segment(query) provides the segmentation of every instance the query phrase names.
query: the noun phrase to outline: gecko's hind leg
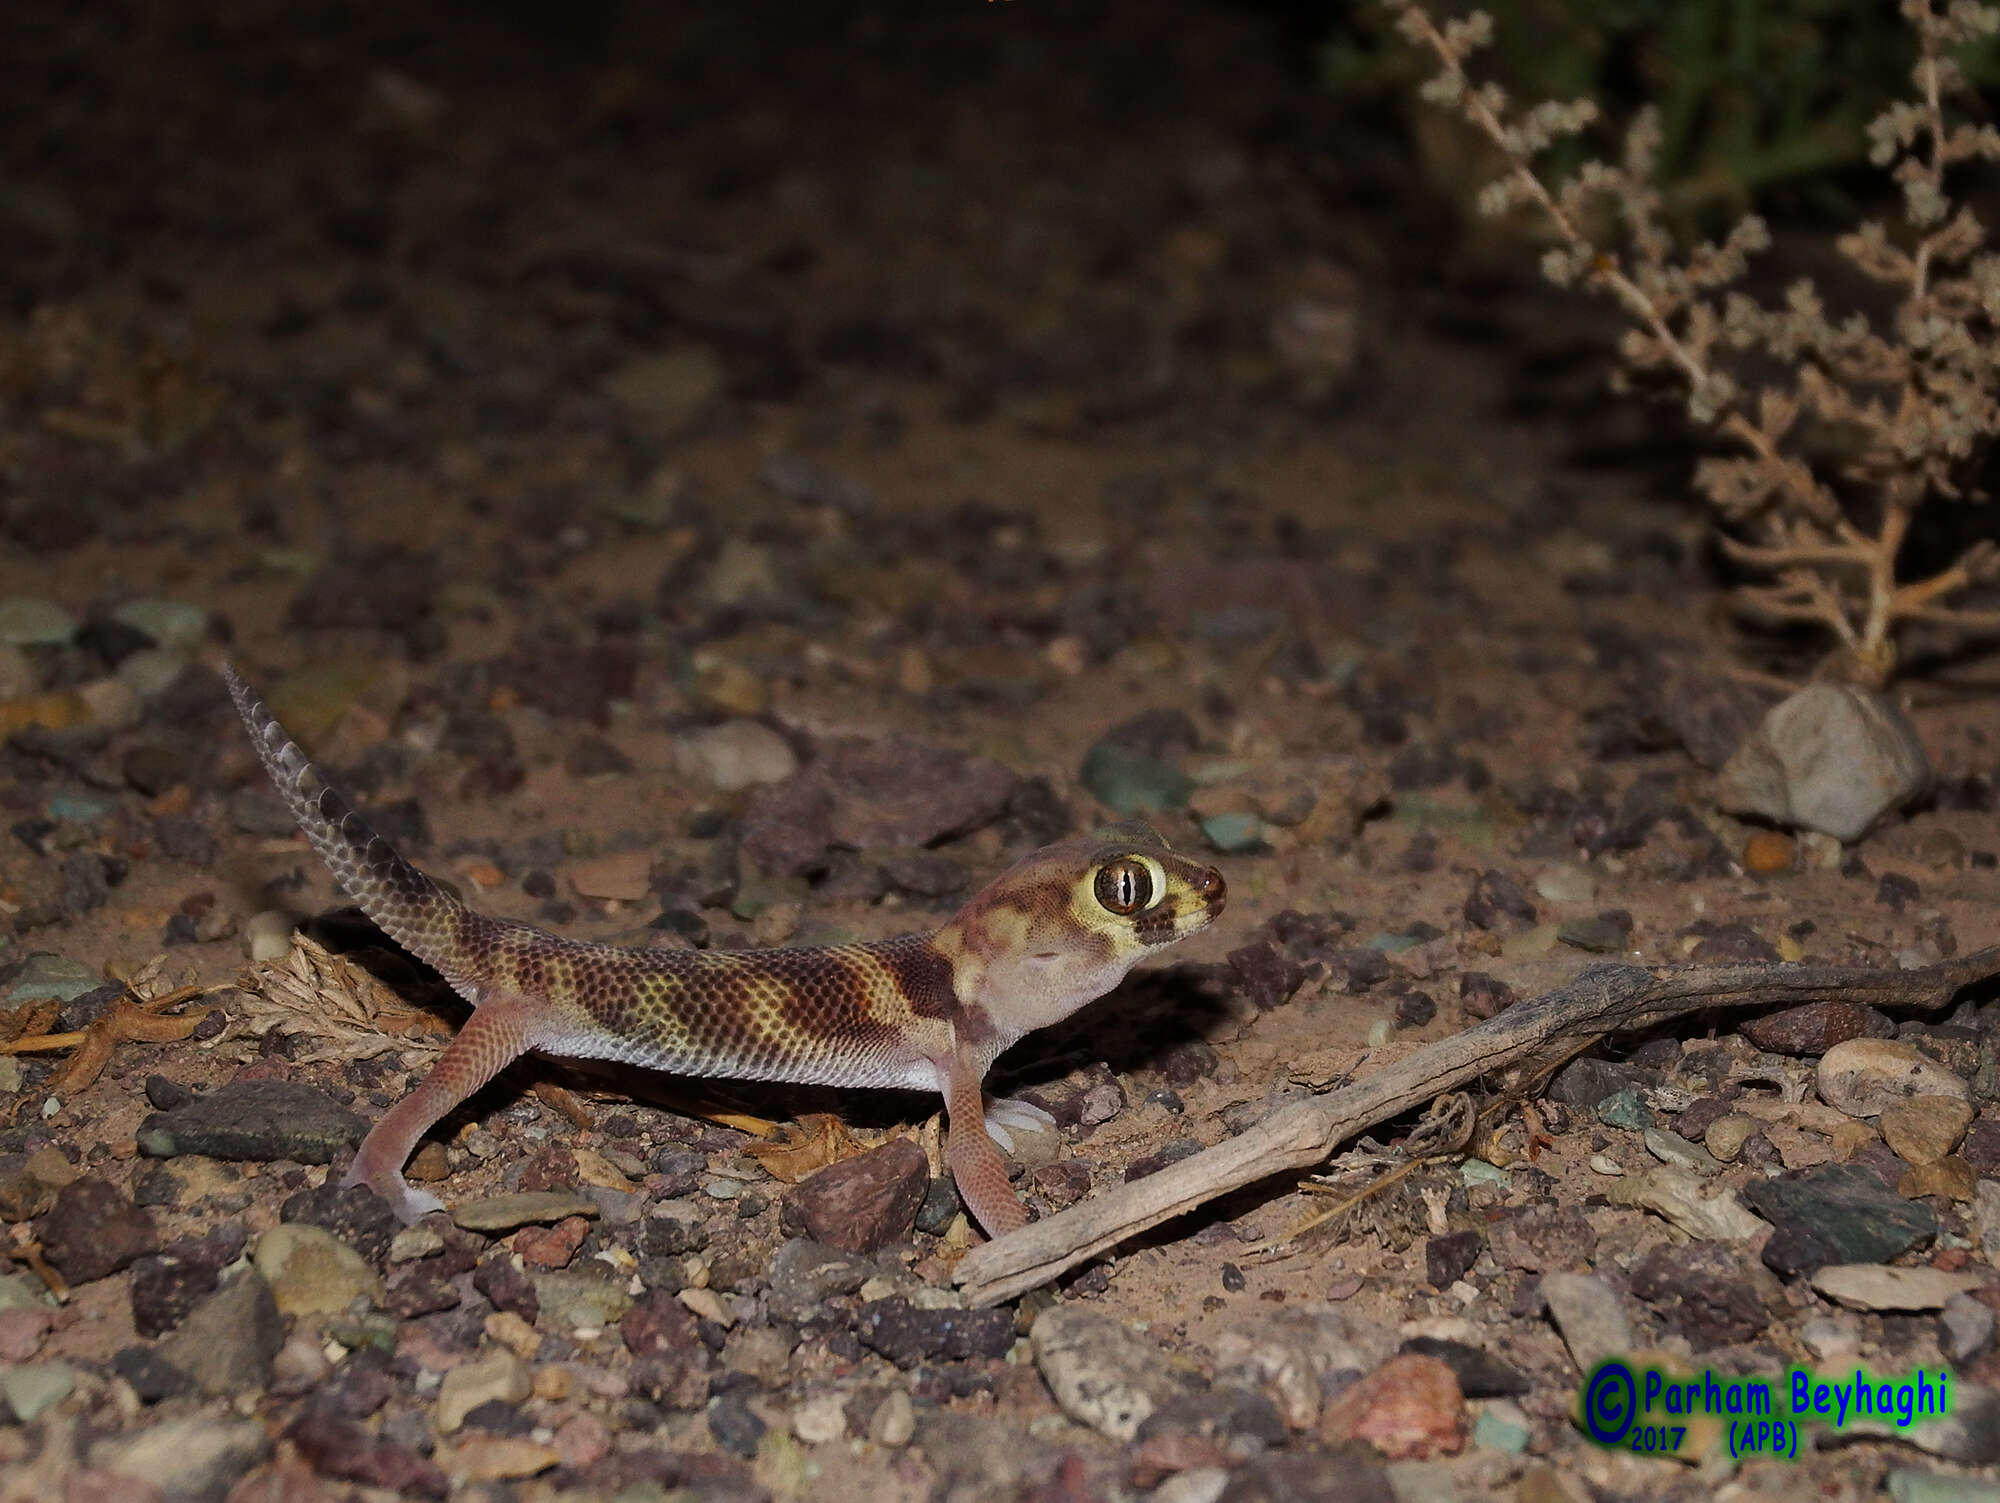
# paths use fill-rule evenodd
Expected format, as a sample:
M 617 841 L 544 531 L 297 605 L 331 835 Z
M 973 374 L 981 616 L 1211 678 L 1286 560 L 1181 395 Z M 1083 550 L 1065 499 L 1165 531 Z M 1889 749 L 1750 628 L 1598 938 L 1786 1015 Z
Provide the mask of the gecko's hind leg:
M 537 1044 L 536 1020 L 539 1010 L 519 1001 L 504 998 L 478 1007 L 417 1087 L 376 1121 L 341 1181 L 342 1186 L 367 1185 L 385 1200 L 406 1225 L 444 1206 L 438 1197 L 409 1187 L 402 1169 L 427 1129 Z

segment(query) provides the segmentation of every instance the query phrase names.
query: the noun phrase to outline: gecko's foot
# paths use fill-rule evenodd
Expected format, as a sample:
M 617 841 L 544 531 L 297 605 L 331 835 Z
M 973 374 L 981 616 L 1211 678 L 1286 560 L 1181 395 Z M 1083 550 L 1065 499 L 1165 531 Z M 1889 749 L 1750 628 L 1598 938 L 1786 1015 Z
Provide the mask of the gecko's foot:
M 1015 1098 L 996 1098 L 986 1103 L 984 1122 L 987 1133 L 1002 1150 L 1017 1155 L 1017 1136 L 1024 1138 L 1046 1134 L 1050 1143 L 1058 1141 L 1059 1133 L 1055 1119 L 1047 1111 L 1027 1101 Z
M 357 1185 L 365 1185 L 384 1200 L 399 1220 L 406 1225 L 413 1224 L 429 1213 L 445 1209 L 443 1201 L 435 1195 L 412 1188 L 397 1169 L 371 1171 L 363 1158 L 359 1154 L 341 1181 L 340 1187 L 344 1189 Z

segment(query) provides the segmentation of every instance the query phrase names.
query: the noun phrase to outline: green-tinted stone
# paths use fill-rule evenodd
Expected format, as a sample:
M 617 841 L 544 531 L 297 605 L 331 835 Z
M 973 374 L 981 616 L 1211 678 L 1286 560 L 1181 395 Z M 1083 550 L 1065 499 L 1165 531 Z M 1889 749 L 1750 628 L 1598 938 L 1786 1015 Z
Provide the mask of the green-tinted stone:
M 65 1363 L 47 1362 L 14 1367 L 0 1375 L 0 1392 L 19 1423 L 28 1424 L 47 1409 L 69 1396 L 75 1387 L 76 1371 Z
M 1953 1475 L 1899 1468 L 1890 1472 L 1887 1479 L 1887 1490 L 1894 1503 L 2000 1503 L 2000 1483 L 1969 1476 Z
M 1511 1187 L 1511 1176 L 1508 1171 L 1476 1159 L 1468 1159 L 1461 1165 L 1460 1174 L 1462 1181 L 1469 1187 L 1481 1184 L 1493 1185 L 1503 1189 Z
M 1260 849 L 1264 843 L 1263 823 L 1256 815 L 1244 812 L 1224 812 L 1201 820 L 1200 827 L 1205 837 L 1217 851 L 1227 854 L 1242 854 Z
M 1887 1263 L 1936 1237 L 1939 1227 L 1935 1214 L 1921 1201 L 1903 1199 L 1886 1188 L 1872 1170 L 1857 1165 L 1836 1163 L 1816 1166 L 1794 1177 L 1750 1181 L 1740 1194 L 1747 1206 L 1786 1231 L 1802 1232 L 1832 1253 L 1831 1261 L 1846 1263 Z
M 1163 812 L 1184 806 L 1194 790 L 1194 781 L 1178 768 L 1117 743 L 1101 741 L 1091 747 L 1084 760 L 1079 777 L 1085 788 L 1108 808 L 1125 815 Z
M 188 659 L 179 652 L 157 648 L 143 648 L 126 656 L 117 667 L 115 678 L 143 700 L 149 701 L 159 698 L 177 681 L 188 665 Z
M 1609 1126 L 1639 1131 L 1655 1126 L 1654 1114 L 1641 1100 L 1636 1090 L 1628 1088 L 1613 1093 L 1599 1102 L 1595 1112 L 1599 1121 Z
M 0 599 L 0 642 L 17 646 L 66 644 L 73 639 L 78 628 L 77 620 L 57 602 L 42 597 L 14 596 Z
M 304 577 L 316 572 L 320 565 L 320 557 L 310 550 L 291 548 L 267 548 L 256 553 L 256 561 L 259 567 L 272 572 L 291 574 Z
M 1481 1411 L 1475 1423 L 1472 1442 L 1477 1446 L 1518 1454 L 1524 1450 L 1530 1437 L 1528 1428 L 1517 1421 L 1501 1416 L 1489 1407 Z
M 146 598 L 124 602 L 113 609 L 112 615 L 115 620 L 148 636 L 157 647 L 184 654 L 199 645 L 207 633 L 209 619 L 206 611 L 193 603 L 168 599 Z
M 1631 923 L 1601 915 L 1573 919 L 1563 920 L 1558 931 L 1558 938 L 1561 943 L 1596 954 L 1616 953 L 1624 948 L 1631 934 Z
M 367 1128 L 362 1119 L 321 1091 L 307 1083 L 273 1080 L 240 1080 L 226 1083 L 167 1112 L 156 1112 L 143 1119 L 135 1136 L 141 1152 L 151 1157 L 170 1158 L 193 1154 L 233 1161 L 328 1163 L 341 1148 L 360 1142 Z
M 34 1274 L 24 1273 L 0 1276 L 0 1310 L 16 1308 L 45 1308 L 53 1303 L 44 1284 Z
M 92 795 L 58 794 L 50 798 L 47 807 L 49 818 L 80 823 L 92 822 L 103 817 L 115 807 L 110 799 Z
M 633 1303 L 623 1284 L 585 1272 L 562 1270 L 532 1276 L 539 1304 L 540 1321 L 560 1330 L 603 1330 L 613 1326 Z
M 644 531 L 662 531 L 682 520 L 688 514 L 681 491 L 677 487 L 602 494 L 594 504 L 597 511 L 608 517 Z
M 13 1008 L 34 1001 L 56 1000 L 66 1002 L 106 984 L 97 971 L 83 964 L 55 954 L 41 953 L 30 956 L 7 989 L 5 1002 Z

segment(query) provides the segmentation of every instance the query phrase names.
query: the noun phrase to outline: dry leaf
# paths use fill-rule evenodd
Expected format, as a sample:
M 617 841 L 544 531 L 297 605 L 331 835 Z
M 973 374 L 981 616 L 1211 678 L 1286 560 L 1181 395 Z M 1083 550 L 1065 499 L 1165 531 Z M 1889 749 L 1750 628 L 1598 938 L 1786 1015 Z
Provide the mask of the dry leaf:
M 347 1062 L 371 1057 L 391 1049 L 422 1054 L 440 1052 L 452 1032 L 450 1025 L 432 1013 L 410 1007 L 363 968 L 327 950 L 304 934 L 297 934 L 286 958 L 252 967 L 237 983 L 245 995 L 243 1025 L 250 1034 L 260 1037 L 274 1029 L 300 1034 L 318 1043 L 294 1058 L 301 1062 Z
M 756 1160 L 770 1175 L 782 1182 L 794 1183 L 827 1166 L 860 1152 L 862 1147 L 852 1136 L 839 1118 L 830 1114 L 811 1114 L 801 1119 L 798 1125 L 785 1127 L 785 1140 L 773 1143 L 758 1143 L 747 1146 L 743 1153 Z
M 16 1040 L 44 1035 L 57 1018 L 61 1004 L 53 999 L 28 1003 L 18 1008 L 0 1012 L 0 1043 L 10 1043 Z

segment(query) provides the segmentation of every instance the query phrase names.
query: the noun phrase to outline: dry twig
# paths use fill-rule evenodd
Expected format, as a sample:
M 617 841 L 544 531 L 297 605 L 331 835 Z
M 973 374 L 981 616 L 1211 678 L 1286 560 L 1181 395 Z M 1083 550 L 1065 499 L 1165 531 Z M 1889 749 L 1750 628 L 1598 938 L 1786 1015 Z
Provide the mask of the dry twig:
M 1596 965 L 1559 990 L 1508 1009 L 1486 1023 L 1442 1039 L 1352 1085 L 1283 1107 L 1257 1126 L 1165 1170 L 1083 1202 L 969 1252 L 954 1274 L 973 1304 L 988 1304 L 1013 1297 L 1144 1230 L 1258 1180 L 1319 1164 L 1346 1139 L 1482 1077 L 1494 1077 L 1504 1093 L 1545 1072 L 1548 1059 L 1612 1032 L 1648 1028 L 1676 1016 L 1718 1007 L 1793 1005 L 1832 996 L 1885 1008 L 1939 1008 L 1966 986 L 2000 977 L 2000 946 L 1912 971 L 1810 966 L 1688 967 L 1653 971 L 1621 965 Z

